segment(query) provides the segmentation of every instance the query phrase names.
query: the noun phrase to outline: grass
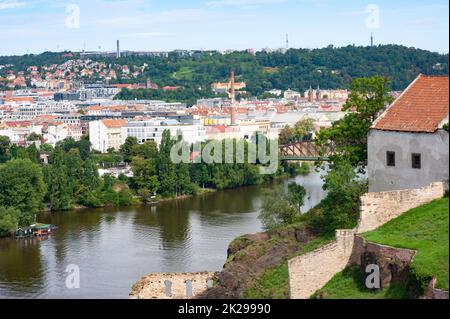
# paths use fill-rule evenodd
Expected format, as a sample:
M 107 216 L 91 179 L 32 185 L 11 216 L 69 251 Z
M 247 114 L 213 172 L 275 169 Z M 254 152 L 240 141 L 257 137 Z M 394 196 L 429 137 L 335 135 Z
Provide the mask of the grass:
M 437 287 L 448 290 L 449 260 L 449 199 L 447 197 L 411 210 L 373 231 L 363 234 L 364 238 L 368 241 L 390 246 L 417 250 L 416 255 L 411 266 L 411 273 L 416 278 L 413 282 L 417 285 L 427 284 L 432 277 L 437 277 Z M 348 268 L 333 277 L 325 286 L 314 294 L 311 298 L 336 299 L 403 299 L 408 297 L 412 287 L 407 287 L 408 283 L 401 285 L 392 285 L 387 289 L 379 291 L 370 291 L 364 285 L 364 279 L 358 268 Z
M 414 209 L 413 209 L 373 231 L 363 234 L 363 237 L 369 241 L 400 248 L 404 248 L 418 250 L 412 264 L 412 267 L 416 276 L 425 278 L 433 276 L 437 278 L 437 287 L 448 290 L 449 282 L 449 198 L 445 197 Z
M 187 80 L 192 80 L 193 75 L 193 71 L 190 67 L 186 66 L 182 67 L 178 70 L 178 71 L 173 74 L 173 77 L 178 80 L 184 79 Z
M 293 256 L 291 256 L 275 267 L 267 269 L 260 277 L 255 284 L 244 292 L 244 298 L 249 299 L 289 299 L 289 284 L 288 261 L 290 259 L 314 250 L 330 242 L 333 239 L 329 237 L 319 237 L 310 241 L 304 246 L 301 249 L 298 253 Z
M 337 274 L 321 289 L 316 292 L 310 299 L 404 299 L 408 298 L 408 293 L 406 286 L 392 285 L 387 289 L 379 291 L 374 291 L 367 289 L 364 285 L 364 279 L 359 268 L 355 267 L 350 267 Z

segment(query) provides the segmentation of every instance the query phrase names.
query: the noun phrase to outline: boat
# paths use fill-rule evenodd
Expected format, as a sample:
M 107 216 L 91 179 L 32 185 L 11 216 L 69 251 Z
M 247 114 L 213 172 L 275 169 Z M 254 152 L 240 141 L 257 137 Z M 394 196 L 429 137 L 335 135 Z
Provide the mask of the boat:
M 29 226 L 30 227 L 25 227 L 17 229 L 15 233 L 15 237 L 21 239 L 19 238 L 38 237 L 45 237 L 51 234 L 57 227 L 53 225 L 49 224 L 36 223 Z

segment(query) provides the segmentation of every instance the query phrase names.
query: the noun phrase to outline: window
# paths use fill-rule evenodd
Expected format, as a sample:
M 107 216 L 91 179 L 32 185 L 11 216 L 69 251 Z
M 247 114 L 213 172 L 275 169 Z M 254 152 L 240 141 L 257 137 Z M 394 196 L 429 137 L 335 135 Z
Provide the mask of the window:
M 417 153 L 413 153 L 412 156 L 412 168 L 415 169 L 421 169 L 421 154 Z
M 389 151 L 387 151 L 386 154 L 386 158 L 387 166 L 395 167 L 395 152 Z

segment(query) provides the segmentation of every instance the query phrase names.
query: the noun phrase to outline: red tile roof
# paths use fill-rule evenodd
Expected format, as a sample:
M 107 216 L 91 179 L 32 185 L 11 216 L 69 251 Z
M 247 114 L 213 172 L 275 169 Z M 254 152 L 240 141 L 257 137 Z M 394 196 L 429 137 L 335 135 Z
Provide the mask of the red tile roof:
M 424 132 L 433 133 L 438 129 L 439 125 L 449 114 L 449 80 L 448 76 L 431 76 L 419 75 L 402 94 L 374 123 L 373 128 L 379 130 L 397 131 L 418 132 Z

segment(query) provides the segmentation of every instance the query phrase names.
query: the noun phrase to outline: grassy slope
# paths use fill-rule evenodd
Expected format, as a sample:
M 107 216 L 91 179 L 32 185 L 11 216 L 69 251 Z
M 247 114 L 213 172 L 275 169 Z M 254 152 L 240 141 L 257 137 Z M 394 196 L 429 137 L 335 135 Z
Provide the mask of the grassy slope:
M 367 240 L 391 246 L 418 250 L 412 265 L 415 274 L 426 277 L 434 276 L 438 278 L 437 286 L 448 290 L 449 258 L 449 198 L 444 198 L 411 210 L 373 231 L 363 234 Z M 312 297 L 339 299 L 364 299 L 387 298 L 406 298 L 406 287 L 391 287 L 387 290 L 376 292 L 367 291 L 363 285 L 363 279 L 358 269 L 348 268 L 337 275 Z
M 286 260 L 277 266 L 266 270 L 255 284 L 244 292 L 244 297 L 247 299 L 289 299 L 289 283 L 288 264 L 288 260 Z M 295 255 L 287 259 L 289 259 L 306 253 L 314 250 L 330 242 L 333 238 L 325 237 L 318 237 L 307 244 Z
M 447 197 L 414 209 L 393 220 L 374 231 L 362 235 L 369 241 L 396 247 L 412 249 L 417 250 L 417 254 L 414 259 L 413 266 L 416 273 L 420 276 L 435 276 L 437 279 L 437 287 L 448 290 L 449 284 L 449 199 Z

